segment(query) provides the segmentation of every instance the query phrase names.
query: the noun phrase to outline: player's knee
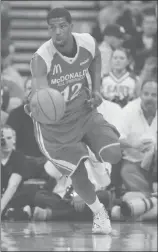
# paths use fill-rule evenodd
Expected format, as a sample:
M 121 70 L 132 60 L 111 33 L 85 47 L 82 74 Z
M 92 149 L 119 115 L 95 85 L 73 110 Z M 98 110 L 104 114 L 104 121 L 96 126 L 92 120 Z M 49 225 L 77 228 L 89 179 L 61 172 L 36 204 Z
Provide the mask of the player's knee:
M 100 156 L 101 158 L 104 162 L 108 162 L 112 164 L 116 164 L 121 160 L 122 156 L 120 145 L 119 144 L 117 145 L 112 145 L 102 149 L 100 152 Z

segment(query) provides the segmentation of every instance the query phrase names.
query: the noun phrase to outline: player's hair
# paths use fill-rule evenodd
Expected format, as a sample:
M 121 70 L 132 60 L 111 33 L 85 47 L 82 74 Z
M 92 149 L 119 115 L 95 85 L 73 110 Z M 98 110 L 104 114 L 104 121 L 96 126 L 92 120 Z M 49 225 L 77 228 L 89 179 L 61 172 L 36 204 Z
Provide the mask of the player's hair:
M 49 25 L 49 20 L 53 18 L 59 18 L 64 17 L 69 24 L 73 23 L 72 22 L 72 18 L 69 11 L 65 8 L 61 8 L 61 7 L 59 8 L 55 8 L 49 11 L 47 17 L 47 22 Z

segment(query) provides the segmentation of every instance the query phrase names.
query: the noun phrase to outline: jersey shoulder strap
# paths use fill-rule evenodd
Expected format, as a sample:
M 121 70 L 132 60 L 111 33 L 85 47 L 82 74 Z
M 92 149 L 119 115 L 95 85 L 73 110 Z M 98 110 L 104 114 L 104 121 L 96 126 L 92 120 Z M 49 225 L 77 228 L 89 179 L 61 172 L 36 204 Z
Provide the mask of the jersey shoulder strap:
M 40 55 L 45 62 L 47 66 L 47 73 L 49 72 L 51 67 L 51 63 L 53 59 L 56 52 L 55 48 L 51 39 L 47 41 L 39 47 L 39 49 L 34 53 Z
M 96 45 L 95 39 L 88 33 L 73 33 L 74 37 L 75 37 L 77 42 L 79 46 L 84 48 L 91 53 L 91 54 L 93 58 L 95 57 Z

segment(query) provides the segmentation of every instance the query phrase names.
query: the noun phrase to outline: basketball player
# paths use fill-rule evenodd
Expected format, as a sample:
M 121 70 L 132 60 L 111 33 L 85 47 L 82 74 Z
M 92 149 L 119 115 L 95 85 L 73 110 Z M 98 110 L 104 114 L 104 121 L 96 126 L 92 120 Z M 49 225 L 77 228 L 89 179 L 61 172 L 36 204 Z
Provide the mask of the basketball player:
M 44 43 L 35 53 L 31 61 L 32 85 L 32 92 L 30 98 L 38 89 L 50 87 L 59 91 L 63 94 L 66 105 L 66 109 L 64 117 L 57 123 L 52 125 L 42 124 L 34 121 L 36 138 L 42 151 L 46 156 L 60 171 L 65 172 L 71 176 L 73 186 L 78 195 L 81 197 L 94 213 L 94 218 L 92 232 L 97 233 L 109 234 L 112 230 L 110 221 L 106 211 L 96 196 L 93 186 L 88 177 L 84 162 L 89 158 L 88 146 L 96 156 L 100 162 L 107 162 L 114 164 L 120 161 L 121 157 L 120 145 L 118 139 L 119 135 L 117 131 L 113 126 L 108 124 L 103 118 L 101 114 L 97 113 L 96 108 L 102 101 L 100 96 L 101 70 L 101 57 L 96 43 L 94 39 L 91 35 L 85 33 L 81 34 L 72 32 L 73 26 L 70 13 L 64 8 L 56 8 L 48 12 L 47 21 L 51 39 Z M 88 86 L 88 78 L 91 82 L 91 86 Z

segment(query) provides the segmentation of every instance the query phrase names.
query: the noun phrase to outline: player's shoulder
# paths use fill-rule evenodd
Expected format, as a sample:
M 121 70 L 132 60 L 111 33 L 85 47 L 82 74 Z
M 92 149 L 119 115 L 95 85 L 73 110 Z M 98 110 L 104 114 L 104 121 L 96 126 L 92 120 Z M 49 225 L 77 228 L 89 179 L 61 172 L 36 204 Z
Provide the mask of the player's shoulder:
M 78 41 L 84 41 L 84 42 L 88 41 L 89 43 L 89 41 L 93 42 L 91 41 L 95 42 L 95 40 L 93 36 L 91 34 L 87 33 L 73 33 L 73 35 L 74 35 L 77 40 L 78 38 Z
M 84 48 L 90 52 L 90 54 L 91 52 L 94 58 L 95 53 L 96 43 L 95 39 L 88 33 L 73 33 L 73 35 L 75 38 L 79 46 Z
M 35 65 L 40 66 L 43 68 L 47 67 L 47 72 L 49 71 L 52 59 L 53 59 L 55 52 L 56 52 L 54 47 L 53 44 L 52 40 L 51 39 L 47 41 L 41 45 L 33 55 L 33 56 L 31 60 L 31 66 L 34 61 L 35 63 Z
M 49 52 L 53 50 L 53 44 L 51 39 L 45 42 L 39 47 L 35 53 L 39 54 Z

